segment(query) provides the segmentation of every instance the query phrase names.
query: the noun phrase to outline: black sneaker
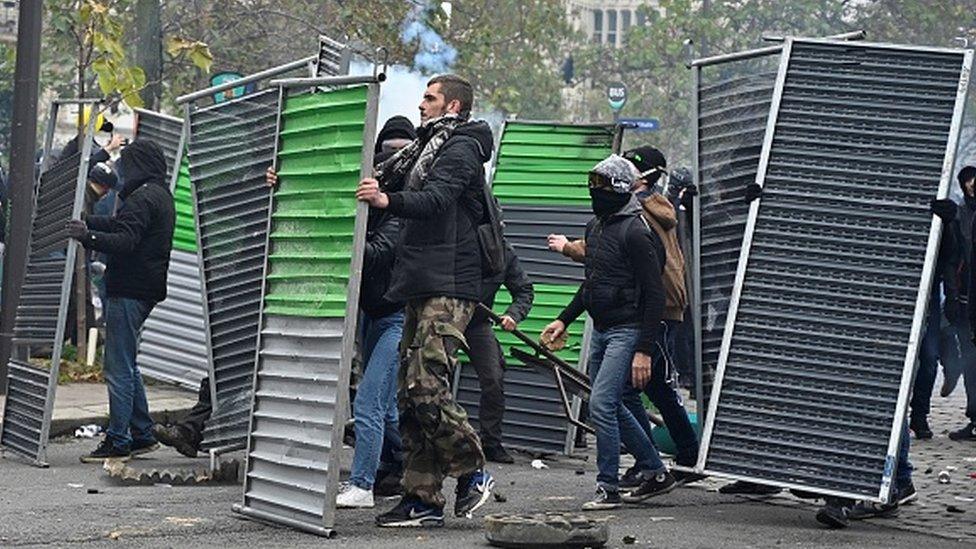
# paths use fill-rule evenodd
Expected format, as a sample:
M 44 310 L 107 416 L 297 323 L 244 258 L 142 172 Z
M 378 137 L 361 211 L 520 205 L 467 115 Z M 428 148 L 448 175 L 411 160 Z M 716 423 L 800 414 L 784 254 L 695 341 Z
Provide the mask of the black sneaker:
M 896 495 L 897 499 L 895 503 L 898 505 L 907 505 L 917 500 L 918 494 L 912 482 L 909 482 L 908 485 L 897 490 Z
M 622 498 L 625 503 L 636 503 L 641 502 L 654 496 L 661 495 L 669 492 L 677 486 L 676 481 L 670 472 L 665 471 L 644 479 L 640 486 L 623 495 Z
M 928 424 L 926 416 L 919 418 L 912 418 L 910 422 L 909 429 L 915 434 L 915 438 L 919 440 L 933 439 L 933 433 Z
M 639 469 L 635 465 L 627 470 L 621 478 L 619 484 L 619 489 L 627 491 L 638 487 L 643 483 L 643 478 Z
M 719 493 L 730 495 L 752 495 L 765 496 L 774 495 L 780 492 L 780 488 L 772 486 L 764 485 L 746 481 L 737 481 L 723 486 L 719 489 Z
M 457 486 L 454 513 L 456 517 L 464 517 L 469 515 L 485 504 L 488 500 L 495 482 L 492 476 L 486 469 L 482 468 L 472 473 L 459 477 Z
M 506 451 L 500 444 L 496 446 L 488 447 L 484 449 L 484 453 L 486 460 L 493 462 L 507 464 L 511 464 L 515 463 L 515 458 Z
M 169 425 L 155 424 L 152 429 L 155 439 L 163 445 L 173 447 L 181 454 L 187 457 L 193 458 L 197 457 L 198 447 L 198 443 L 195 443 L 186 429 L 178 425 Z
M 622 503 L 622 499 L 619 491 L 609 491 L 601 486 L 597 486 L 595 497 L 582 505 L 582 511 L 594 511 L 615 509 L 621 507 Z
M 899 507 L 898 503 L 883 504 L 875 502 L 864 502 L 862 501 L 850 508 L 847 515 L 850 520 L 861 520 L 873 518 L 892 518 L 897 517 L 899 513 L 898 509 Z
M 849 514 L 853 503 L 849 500 L 839 498 L 829 497 L 826 504 L 816 513 L 816 520 L 822 524 L 834 529 L 840 529 L 848 527 L 850 523 Z
M 139 442 L 133 442 L 131 448 L 131 455 L 136 456 L 146 454 L 158 450 L 160 446 L 156 440 L 150 438 L 150 440 Z
M 393 509 L 376 517 L 376 525 L 380 527 L 443 527 L 444 523 L 443 507 L 441 508 L 426 504 L 417 499 L 405 496 Z
M 970 422 L 968 425 L 955 431 L 951 431 L 948 436 L 951 440 L 958 441 L 976 441 L 976 422 Z
M 403 477 L 400 474 L 388 472 L 378 472 L 373 489 L 374 497 L 393 497 L 402 495 L 403 491 L 401 482 Z
M 705 479 L 707 475 L 690 472 L 678 471 L 676 470 L 671 472 L 676 482 L 677 486 L 682 486 L 695 483 Z
M 102 462 L 107 459 L 114 459 L 122 461 L 128 461 L 131 457 L 131 452 L 126 450 L 119 449 L 107 439 L 103 439 L 96 449 L 89 454 L 80 457 L 80 461 L 84 463 L 95 463 Z

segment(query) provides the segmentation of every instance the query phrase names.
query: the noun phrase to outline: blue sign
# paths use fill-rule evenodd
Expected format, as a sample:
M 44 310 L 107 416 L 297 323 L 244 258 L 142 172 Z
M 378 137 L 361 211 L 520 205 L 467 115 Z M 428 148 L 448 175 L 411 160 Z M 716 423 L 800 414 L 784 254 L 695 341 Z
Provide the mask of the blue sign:
M 621 118 L 619 121 L 620 125 L 627 129 L 633 130 L 639 133 L 658 131 L 660 128 L 660 120 L 655 118 Z

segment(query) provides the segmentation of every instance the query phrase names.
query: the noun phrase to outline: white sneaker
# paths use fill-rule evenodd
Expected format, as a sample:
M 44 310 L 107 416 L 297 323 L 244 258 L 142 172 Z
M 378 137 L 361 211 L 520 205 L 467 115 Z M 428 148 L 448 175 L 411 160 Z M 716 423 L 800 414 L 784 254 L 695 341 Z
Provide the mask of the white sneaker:
M 371 490 L 365 490 L 349 483 L 340 483 L 339 490 L 337 495 L 336 504 L 336 508 L 374 508 L 374 503 L 373 494 Z

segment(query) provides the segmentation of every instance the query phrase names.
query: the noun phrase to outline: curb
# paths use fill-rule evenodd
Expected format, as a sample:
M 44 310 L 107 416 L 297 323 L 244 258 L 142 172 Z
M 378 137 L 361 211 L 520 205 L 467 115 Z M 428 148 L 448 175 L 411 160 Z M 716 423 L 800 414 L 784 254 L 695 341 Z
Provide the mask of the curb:
M 51 421 L 50 433 L 49 438 L 54 438 L 68 436 L 73 437 L 76 429 L 85 425 L 94 424 L 100 425 L 104 430 L 107 426 L 108 420 L 108 415 L 94 415 L 88 416 L 56 419 Z M 151 412 L 150 414 L 154 421 L 158 423 L 171 423 L 179 420 L 188 413 L 191 407 Z

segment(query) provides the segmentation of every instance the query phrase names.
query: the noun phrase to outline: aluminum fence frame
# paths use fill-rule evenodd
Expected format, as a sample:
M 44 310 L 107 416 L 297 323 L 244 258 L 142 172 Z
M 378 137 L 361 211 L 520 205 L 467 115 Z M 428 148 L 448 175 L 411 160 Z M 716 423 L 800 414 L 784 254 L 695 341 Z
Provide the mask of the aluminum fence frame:
M 167 282 L 167 298 L 156 305 L 144 324 L 139 341 L 137 363 L 142 374 L 148 377 L 196 390 L 209 371 L 205 326 L 199 257 L 195 245 L 193 251 L 180 249 L 175 246 L 171 254 Z M 169 163 L 169 187 L 175 199 L 187 146 L 189 126 L 186 120 L 143 109 L 137 109 L 136 137 L 155 138 L 159 135 L 176 133 L 176 143 L 157 141 L 163 149 Z M 145 120 L 152 120 L 152 132 L 149 136 L 143 135 Z M 191 217 L 194 230 L 194 244 L 196 240 L 195 220 Z
M 54 336 L 51 348 L 51 367 L 46 371 L 29 364 L 31 344 L 47 344 L 46 338 L 19 338 L 15 319 L 13 343 L 8 372 L 8 388 L 2 423 L 0 427 L 0 444 L 5 450 L 29 459 L 38 467 L 47 467 L 47 448 L 56 394 L 60 362 L 64 341 L 69 296 L 72 286 L 76 260 L 80 244 L 67 236 L 61 277 Z M 89 161 L 93 140 L 95 116 L 90 116 L 82 136 L 82 143 L 78 154 L 74 193 L 69 220 L 79 218 L 83 208 Z M 38 203 L 46 191 L 43 172 L 33 198 L 31 235 L 28 247 L 28 263 L 17 318 L 22 320 L 20 310 L 30 308 L 31 274 L 31 257 L 35 252 L 35 225 L 38 221 Z M 50 157 L 57 117 L 61 104 L 97 104 L 98 100 L 57 100 L 52 103 L 45 139 L 43 168 L 54 167 L 75 157 L 63 159 L 52 165 Z M 54 223 L 56 232 L 44 237 L 48 239 L 64 231 L 63 224 L 67 219 L 48 219 L 44 225 Z M 45 245 L 38 253 L 45 252 L 56 241 Z M 27 434 L 36 434 L 36 440 L 27 438 Z M 40 423 L 37 428 L 24 422 Z M 35 448 L 26 447 L 24 443 L 32 444 Z M 42 215 L 49 216 L 56 211 Z M 42 398 L 43 404 L 36 402 Z
M 758 482 L 788 488 L 796 488 L 841 497 L 864 499 L 886 503 L 890 497 L 896 454 L 901 441 L 902 425 L 906 413 L 921 330 L 925 318 L 929 291 L 934 271 L 934 264 L 941 233 L 941 221 L 934 217 L 928 234 L 924 265 L 922 269 L 900 381 L 880 484 L 877 495 L 840 489 L 828 489 L 792 481 L 773 480 L 715 470 L 708 465 L 709 450 L 715 431 L 716 414 L 729 358 L 735 326 L 747 272 L 747 267 L 762 198 L 751 204 L 749 219 L 723 339 L 723 343 L 699 460 L 696 470 L 722 477 Z M 952 171 L 964 101 L 967 92 L 973 55 L 972 50 L 958 50 L 942 48 L 921 48 L 888 44 L 852 44 L 823 39 L 786 39 L 784 46 L 771 113 L 768 123 L 757 180 L 760 186 L 765 182 L 772 152 L 777 121 L 794 44 L 807 45 L 839 46 L 919 54 L 949 54 L 959 56 L 961 63 L 954 107 L 947 137 L 937 196 L 946 196 Z
M 335 537 L 335 501 L 338 488 L 338 474 L 342 453 L 344 425 L 349 409 L 349 385 L 356 338 L 368 208 L 364 202 L 357 202 L 350 271 L 344 319 L 307 319 L 267 315 L 262 305 L 259 323 L 261 327 L 255 360 L 258 365 L 254 372 L 252 399 L 247 454 L 246 474 L 242 502 L 233 506 L 234 511 L 258 520 L 274 522 L 325 537 Z M 326 475 L 320 525 L 301 520 L 300 512 L 312 513 L 297 506 L 295 502 L 267 502 L 276 507 L 288 508 L 296 517 L 260 509 L 248 504 L 250 498 L 259 498 L 256 494 L 250 493 L 255 443 L 255 413 L 259 405 L 258 385 L 262 372 L 262 349 L 269 340 L 264 333 L 270 328 L 279 329 L 278 322 L 304 324 L 317 327 L 304 333 L 332 333 L 338 331 L 341 335 L 341 348 L 331 429 L 331 439 L 327 447 L 327 463 L 324 468 Z M 365 78 L 314 78 L 316 86 L 344 85 L 358 82 L 367 83 L 366 104 L 360 178 L 372 175 L 373 145 L 377 131 L 377 117 L 379 105 L 379 88 L 384 76 L 380 73 Z M 262 297 L 263 304 L 268 291 L 272 218 L 274 198 L 273 192 L 269 199 L 268 218 Z M 279 105 L 275 149 L 275 163 L 277 164 L 286 91 L 291 86 L 299 86 L 301 83 L 281 81 L 279 91 Z M 277 462 L 271 457 L 261 459 L 268 467 L 303 467 L 308 470 L 322 470 L 321 465 L 310 463 L 302 466 L 285 456 Z M 296 488 L 304 485 L 297 481 L 291 481 L 291 487 Z M 271 345 L 277 346 L 278 341 L 270 341 Z M 298 420 L 300 426 L 308 420 Z
M 690 298 L 694 337 L 695 379 L 695 397 L 697 409 L 697 420 L 700 430 L 703 428 L 708 404 L 706 400 L 709 394 L 705 387 L 705 372 L 714 373 L 715 363 L 706 364 L 706 355 L 719 352 L 720 345 L 713 349 L 706 349 L 704 341 L 704 313 L 702 271 L 702 228 L 703 186 L 708 186 L 707 182 L 703 183 L 702 153 L 701 136 L 703 115 L 701 101 L 703 90 L 701 72 L 704 67 L 718 64 L 722 64 L 782 54 L 782 46 L 777 45 L 743 52 L 727 56 L 720 56 L 704 63 L 698 62 L 692 64 L 692 141 L 693 185 L 700 190 L 693 199 L 692 218 L 692 256 L 687 268 L 691 270 L 691 285 Z M 736 222 L 744 231 L 748 215 L 748 206 L 743 203 L 739 209 L 733 204 L 720 206 L 720 213 L 737 218 L 741 217 L 741 222 Z M 770 80 L 769 95 L 771 101 L 775 78 Z M 726 316 L 727 306 L 724 310 L 716 311 L 717 315 Z M 741 249 L 741 238 L 735 246 L 735 249 Z M 761 147 L 764 138 L 760 137 L 757 144 Z M 728 275 L 734 279 L 734 269 Z M 732 285 L 727 288 L 731 293 Z M 735 209 L 743 210 L 738 213 Z

